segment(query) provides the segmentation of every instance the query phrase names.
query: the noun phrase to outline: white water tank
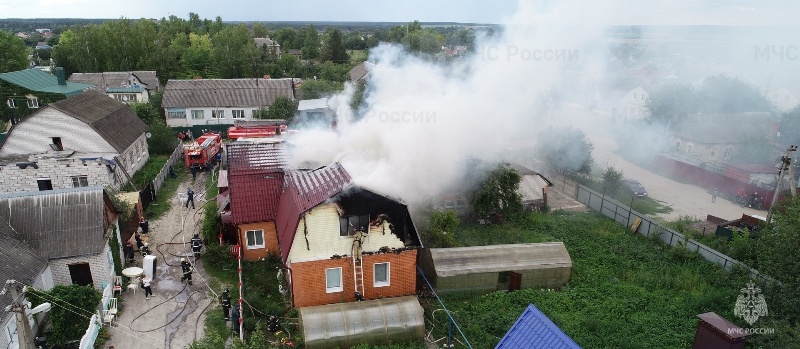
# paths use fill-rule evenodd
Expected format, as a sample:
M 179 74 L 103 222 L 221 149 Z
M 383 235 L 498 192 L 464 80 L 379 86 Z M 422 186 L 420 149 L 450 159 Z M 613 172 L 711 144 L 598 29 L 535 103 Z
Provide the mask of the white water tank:
M 144 274 L 149 276 L 153 279 L 155 279 L 155 274 L 157 267 L 156 256 L 152 255 L 148 255 L 143 258 L 143 264 Z

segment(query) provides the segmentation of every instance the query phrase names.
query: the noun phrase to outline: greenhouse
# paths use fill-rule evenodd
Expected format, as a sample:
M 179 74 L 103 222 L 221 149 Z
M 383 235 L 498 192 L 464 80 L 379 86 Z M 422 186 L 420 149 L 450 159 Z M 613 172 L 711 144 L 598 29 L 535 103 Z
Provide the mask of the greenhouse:
M 522 288 L 531 288 L 556 289 L 568 283 L 572 269 L 572 262 L 563 242 L 550 242 L 546 243 L 536 243 L 450 248 L 437 248 L 423 250 L 420 260 L 420 267 L 437 292 L 470 291 L 479 291 L 514 290 Z
M 416 297 L 412 296 L 405 296 L 357 302 L 349 302 L 318 306 L 298 308 L 301 327 L 306 348 L 310 349 L 321 348 L 346 348 L 363 343 L 375 345 L 416 341 L 422 341 L 425 335 L 424 311 Z

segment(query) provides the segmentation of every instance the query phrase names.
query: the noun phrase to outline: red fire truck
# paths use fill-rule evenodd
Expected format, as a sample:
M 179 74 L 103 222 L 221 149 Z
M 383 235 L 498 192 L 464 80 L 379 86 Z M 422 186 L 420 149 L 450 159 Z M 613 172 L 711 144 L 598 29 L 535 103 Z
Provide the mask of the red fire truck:
M 288 130 L 284 120 L 250 120 L 246 122 L 240 122 L 228 129 L 227 136 L 231 141 L 235 141 L 239 138 L 264 138 L 280 136 L 287 134 Z
M 219 154 L 221 150 L 221 136 L 219 133 L 207 132 L 206 133 L 197 138 L 194 143 L 184 145 L 183 155 L 187 170 L 192 167 L 209 168 L 215 164 L 217 154 Z

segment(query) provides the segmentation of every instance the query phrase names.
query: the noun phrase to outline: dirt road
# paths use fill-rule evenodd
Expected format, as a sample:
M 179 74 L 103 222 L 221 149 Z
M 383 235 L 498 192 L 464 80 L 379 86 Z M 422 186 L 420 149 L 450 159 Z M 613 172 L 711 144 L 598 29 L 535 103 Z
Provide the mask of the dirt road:
M 152 285 L 153 297 L 145 300 L 144 289 L 124 290 L 122 295 L 124 301 L 116 322 L 110 330 L 111 338 L 105 347 L 112 346 L 116 349 L 186 348 L 193 340 L 203 337 L 205 312 L 214 305 L 215 296 L 204 281 L 207 277 L 202 268 L 202 260 L 196 265 L 193 275 L 193 286 L 181 281 L 180 258 L 191 256 L 190 242 L 193 232 L 198 232 L 202 218 L 202 204 L 206 202 L 203 196 L 206 173 L 201 173 L 194 184 L 190 179 L 181 183 L 175 196 L 170 200 L 171 210 L 160 219 L 150 222 L 149 246 L 157 259 L 157 271 Z M 195 198 L 196 209 L 185 208 L 180 200 L 190 185 L 197 194 Z M 135 265 L 142 267 L 141 256 L 137 253 Z
M 623 172 L 625 177 L 637 180 L 645 187 L 650 197 L 656 200 L 661 201 L 672 208 L 672 212 L 656 215 L 668 221 L 676 220 L 682 217 L 689 217 L 702 220 L 709 214 L 726 219 L 736 219 L 741 217 L 743 213 L 765 217 L 767 212 L 739 206 L 719 197 L 712 203 L 711 193 L 714 188 L 702 188 L 694 185 L 682 183 L 661 176 L 650 169 L 642 168 L 625 160 L 616 153 L 618 146 L 611 136 L 609 128 L 613 126 L 605 116 L 594 114 L 594 118 L 597 122 L 591 126 L 582 128 L 591 140 L 594 146 L 594 158 L 596 163 L 604 166 L 608 164 Z

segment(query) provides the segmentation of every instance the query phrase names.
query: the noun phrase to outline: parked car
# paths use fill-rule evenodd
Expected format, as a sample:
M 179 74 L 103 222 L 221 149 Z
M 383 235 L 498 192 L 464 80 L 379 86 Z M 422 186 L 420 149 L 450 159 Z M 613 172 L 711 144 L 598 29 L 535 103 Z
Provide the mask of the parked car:
M 646 190 L 638 181 L 631 179 L 623 179 L 621 182 L 624 188 L 629 191 L 634 195 L 639 197 L 643 197 L 647 196 Z

